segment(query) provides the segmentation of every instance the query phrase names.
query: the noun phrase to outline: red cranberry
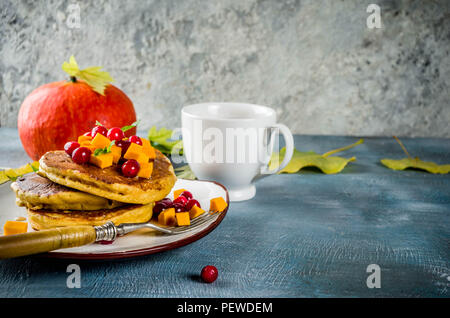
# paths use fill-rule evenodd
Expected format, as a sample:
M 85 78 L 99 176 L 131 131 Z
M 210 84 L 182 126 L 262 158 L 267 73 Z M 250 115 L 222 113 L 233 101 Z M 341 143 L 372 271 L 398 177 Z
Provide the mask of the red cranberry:
M 130 145 L 131 144 L 130 141 L 126 140 L 119 140 L 120 141 L 116 141 L 115 145 L 116 143 L 117 146 L 122 148 L 121 155 L 122 156 L 124 156 Z
M 91 150 L 86 147 L 79 147 L 72 152 L 72 159 L 75 163 L 80 164 L 86 163 L 89 162 L 91 154 Z
M 183 212 L 187 211 L 186 210 L 184 205 L 180 203 L 176 203 L 174 202 L 172 207 L 174 208 L 176 213 Z
M 180 196 L 176 198 L 173 202 L 174 203 L 179 203 L 183 205 L 183 207 L 185 206 L 188 201 L 188 199 L 183 196 L 180 195 Z
M 132 178 L 136 176 L 137 176 L 138 173 L 140 169 L 140 165 L 137 161 L 133 159 L 129 159 L 122 165 L 121 169 L 124 176 Z
M 137 145 L 141 145 L 143 144 L 141 139 L 140 138 L 140 137 L 134 135 L 130 137 L 129 136 L 129 141 L 132 143 L 139 144 Z
M 205 283 L 211 283 L 213 282 L 217 279 L 218 275 L 218 271 L 216 267 L 211 265 L 208 265 L 203 268 L 201 272 L 201 277 Z
M 71 141 L 73 142 L 68 142 L 64 145 L 64 149 L 67 154 L 71 156 L 73 152 L 75 149 L 80 147 L 80 144 L 77 142 L 75 142 Z
M 91 134 L 93 138 L 95 137 L 97 133 L 100 133 L 102 135 L 107 136 L 108 130 L 103 126 L 96 126 L 92 129 Z
M 109 129 L 107 133 L 107 137 L 112 141 L 114 140 L 116 141 L 120 141 L 125 137 L 124 133 L 121 129 L 117 127 L 112 127 L 114 128 Z
M 193 208 L 194 205 L 197 205 L 200 209 L 201 207 L 200 203 L 196 200 L 194 199 L 190 199 L 185 206 L 186 210 L 189 211 Z
M 192 193 L 188 191 L 184 191 L 179 195 L 182 196 L 189 200 L 190 199 L 194 198 L 193 197 Z
M 92 137 L 92 135 L 91 131 L 89 131 L 85 133 L 82 135 Z

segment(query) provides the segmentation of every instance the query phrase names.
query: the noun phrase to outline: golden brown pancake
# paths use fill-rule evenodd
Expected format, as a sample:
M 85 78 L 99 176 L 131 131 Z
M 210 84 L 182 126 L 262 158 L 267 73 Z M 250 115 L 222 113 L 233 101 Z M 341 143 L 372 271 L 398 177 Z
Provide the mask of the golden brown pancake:
M 102 169 L 90 164 L 78 164 L 72 161 L 71 157 L 63 151 L 51 151 L 42 156 L 39 162 L 40 163 L 39 172 L 51 180 L 62 185 L 112 200 L 129 203 L 138 204 L 146 204 L 163 199 L 170 192 L 176 181 L 176 177 L 170 160 L 159 151 L 155 149 L 156 155 L 152 175 L 150 179 L 135 177 L 137 178 L 130 178 L 123 176 L 120 170 L 120 166 L 116 165 Z
M 152 203 L 145 205 L 127 205 L 111 209 L 92 211 L 64 211 L 42 210 L 35 210 L 27 209 L 28 213 L 28 219 L 33 229 L 40 230 L 57 227 L 80 225 L 89 225 L 96 226 L 104 224 L 108 221 L 112 221 L 116 225 L 123 223 L 127 223 L 146 222 L 150 220 L 152 216 L 152 212 L 154 204 Z
M 30 173 L 19 178 L 10 185 L 16 194 L 16 202 L 19 206 L 23 206 L 35 210 L 39 209 L 52 210 L 90 210 L 111 209 L 125 204 L 126 203 L 111 200 L 73 189 L 65 187 L 35 173 Z

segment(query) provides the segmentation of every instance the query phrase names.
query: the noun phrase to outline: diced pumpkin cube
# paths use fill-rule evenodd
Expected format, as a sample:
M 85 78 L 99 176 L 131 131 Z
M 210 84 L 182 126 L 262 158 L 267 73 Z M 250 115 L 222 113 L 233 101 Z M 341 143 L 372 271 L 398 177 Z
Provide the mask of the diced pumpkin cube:
M 162 224 L 163 225 L 174 225 L 176 221 L 175 216 L 175 209 L 173 208 L 168 208 L 170 209 L 163 210 L 158 216 L 158 223 Z
M 177 225 L 180 226 L 185 226 L 190 225 L 190 221 L 189 212 L 178 212 L 180 213 L 176 213 L 176 217 Z
M 117 163 L 120 159 L 121 158 L 121 154 L 122 148 L 118 146 L 114 145 L 112 145 L 111 150 L 111 152 L 113 156 L 113 163 Z
M 78 143 L 82 144 L 84 142 L 89 142 L 89 144 L 92 140 L 92 138 L 93 137 L 89 136 L 82 135 L 78 137 Z
M 138 145 L 134 143 L 131 143 L 129 147 L 124 156 L 125 159 L 134 159 L 138 161 L 140 163 L 148 162 L 149 161 L 149 157 L 144 153 L 143 148 L 141 145 Z
M 194 205 L 189 212 L 190 219 L 193 219 L 204 213 L 205 211 L 201 208 L 196 205 Z
M 144 138 L 141 138 L 142 143 L 143 151 L 149 158 L 150 159 L 155 159 L 156 155 L 155 153 L 155 149 L 151 146 L 151 144 L 149 140 Z
M 177 189 L 179 190 L 175 190 L 174 193 L 174 199 L 178 198 L 182 192 L 187 191 L 186 189 Z
M 222 212 L 227 206 L 227 204 L 225 200 L 221 197 L 217 197 L 210 200 L 210 211 L 217 212 Z
M 7 221 L 5 224 L 3 229 L 4 235 L 11 235 L 15 234 L 26 233 L 27 232 L 28 224 L 27 222 L 15 221 Z
M 153 162 L 148 162 L 144 163 L 140 163 L 140 169 L 138 173 L 138 177 L 147 178 L 147 179 L 151 177 L 153 170 Z
M 92 139 L 91 144 L 91 145 L 96 147 L 97 148 L 104 148 L 109 146 L 111 142 L 108 138 L 104 136 L 99 133 L 97 133 L 95 137 Z
M 97 156 L 96 156 L 92 154 L 91 153 L 90 162 L 91 163 L 103 169 L 107 167 L 112 166 L 113 162 L 113 154 L 111 153 L 107 153 L 105 154 L 101 154 Z

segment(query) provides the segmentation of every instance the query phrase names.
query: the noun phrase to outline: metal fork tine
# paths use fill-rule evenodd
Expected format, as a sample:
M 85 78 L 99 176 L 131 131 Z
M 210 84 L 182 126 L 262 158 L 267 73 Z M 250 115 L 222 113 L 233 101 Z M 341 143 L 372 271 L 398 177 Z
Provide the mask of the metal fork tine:
M 182 226 L 162 227 L 155 224 L 149 222 L 141 223 L 122 223 L 116 227 L 112 222 L 108 222 L 101 226 L 96 227 L 97 235 L 98 240 L 103 240 L 105 236 L 110 235 L 108 234 L 113 233 L 111 240 L 114 240 L 116 236 L 121 236 L 139 229 L 146 228 L 150 228 L 169 235 L 182 233 L 186 232 L 191 231 L 200 226 L 213 219 L 218 213 L 211 212 L 207 212 L 199 216 L 192 220 L 191 224 L 187 226 Z
M 204 224 L 215 217 L 215 213 L 206 213 L 205 215 L 201 216 L 198 217 L 193 220 L 190 225 L 186 226 L 178 227 L 171 227 L 166 229 L 170 229 L 173 233 L 180 233 L 190 231 Z

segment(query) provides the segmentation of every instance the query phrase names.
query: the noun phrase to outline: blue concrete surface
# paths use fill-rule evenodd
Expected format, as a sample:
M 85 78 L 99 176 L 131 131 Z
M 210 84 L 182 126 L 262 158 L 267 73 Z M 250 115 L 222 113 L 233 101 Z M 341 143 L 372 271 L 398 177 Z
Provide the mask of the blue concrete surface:
M 96 261 L 60 260 L 31 257 L 0 261 L 0 297 L 450 297 L 450 175 L 435 175 L 416 170 L 392 171 L 378 163 L 381 158 L 403 158 L 403 152 L 393 138 L 365 138 L 365 143 L 346 152 L 344 156 L 356 156 L 357 160 L 346 167 L 339 175 L 325 175 L 313 169 L 307 169 L 297 174 L 272 176 L 258 181 L 256 197 L 250 201 L 231 204 L 228 214 L 218 228 L 202 239 L 184 247 L 163 253 L 123 260 Z M 450 139 L 419 138 L 406 139 L 402 141 L 412 155 L 439 163 L 450 163 Z M 295 136 L 296 149 L 323 152 L 355 142 L 359 138 L 328 136 Z M 14 139 L 0 144 L 0 166 L 27 160 L 12 129 L 0 129 L 0 136 Z M 66 268 L 71 262 L 81 266 L 81 289 L 66 288 Z M 378 264 L 381 269 L 381 288 L 368 289 L 365 281 L 369 275 L 366 271 L 368 264 Z M 201 283 L 199 276 L 202 266 L 214 264 L 219 269 L 219 278 L 212 284 Z

